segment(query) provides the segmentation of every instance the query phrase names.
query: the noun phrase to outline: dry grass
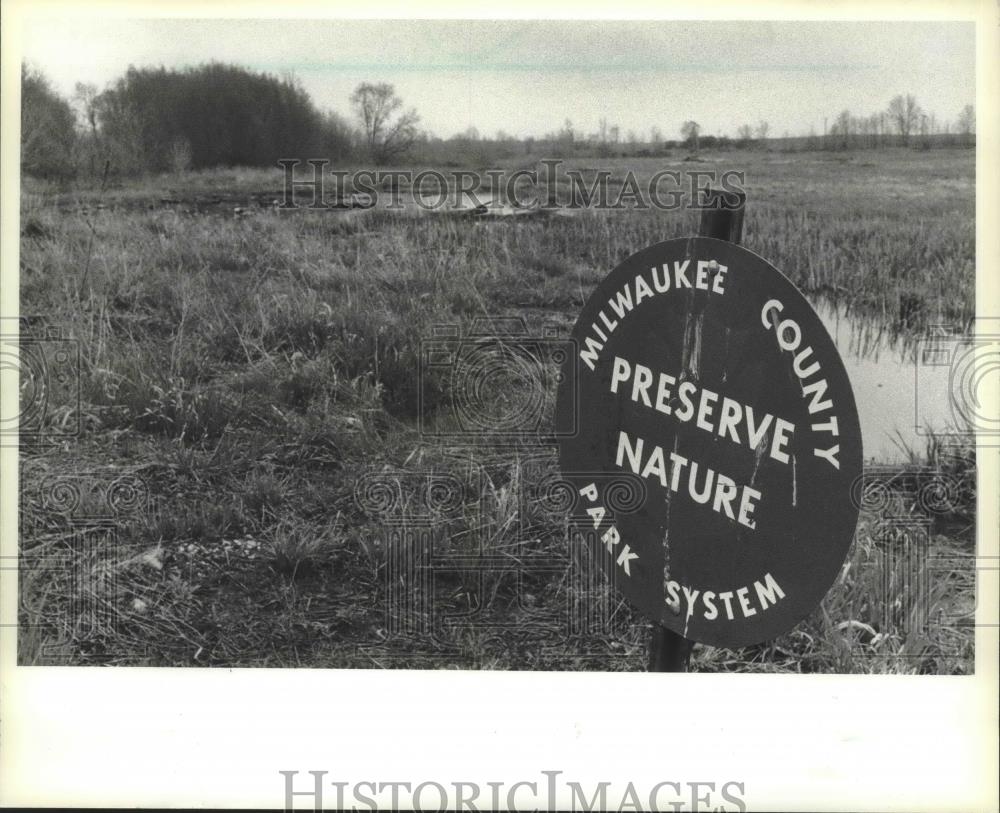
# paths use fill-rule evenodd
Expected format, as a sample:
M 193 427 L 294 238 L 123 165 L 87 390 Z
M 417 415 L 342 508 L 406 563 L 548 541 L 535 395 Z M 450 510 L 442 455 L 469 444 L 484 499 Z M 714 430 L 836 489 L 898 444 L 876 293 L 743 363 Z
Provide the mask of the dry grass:
M 697 213 L 590 213 L 542 221 L 477 223 L 382 213 L 280 212 L 264 206 L 236 216 L 231 208 L 160 205 L 160 198 L 225 193 L 237 196 L 278 188 L 281 174 L 241 171 L 165 178 L 107 192 L 30 190 L 22 198 L 21 313 L 44 314 L 74 337 L 81 351 L 79 417 L 85 433 L 69 447 L 24 449 L 21 661 L 190 665 L 425 666 L 562 669 L 645 669 L 646 624 L 568 552 L 560 514 L 543 508 L 537 485 L 555 471 L 552 449 L 528 433 L 517 454 L 485 442 L 463 449 L 419 436 L 418 401 L 430 412 L 447 413 L 455 385 L 444 370 L 419 378 L 421 344 L 438 326 L 502 314 L 567 326 L 593 287 L 611 267 L 642 245 L 694 231 Z M 973 157 L 969 151 L 847 156 L 756 156 L 719 159 L 720 168 L 746 169 L 750 203 L 745 242 L 813 295 L 837 299 L 906 336 L 937 320 L 965 321 L 973 314 Z M 816 614 L 777 642 L 735 653 L 698 647 L 693 667 L 700 670 L 952 672 L 972 670 L 971 629 L 885 616 L 882 568 L 902 566 L 885 554 L 884 523 L 867 514 L 841 578 Z M 151 499 L 129 518 L 113 517 L 113 544 L 96 544 L 77 557 L 82 514 L 57 515 L 45 507 L 47 477 L 77 473 L 99 491 L 126 473 L 145 483 Z M 971 547 L 969 527 L 945 527 L 932 524 L 927 549 L 940 559 L 920 607 L 953 619 L 973 592 L 963 561 Z M 358 498 L 357 484 L 375 475 L 403 500 L 387 514 Z M 401 549 L 421 574 L 420 544 L 435 556 L 432 602 L 407 577 Z M 458 491 L 420 502 L 431 477 Z

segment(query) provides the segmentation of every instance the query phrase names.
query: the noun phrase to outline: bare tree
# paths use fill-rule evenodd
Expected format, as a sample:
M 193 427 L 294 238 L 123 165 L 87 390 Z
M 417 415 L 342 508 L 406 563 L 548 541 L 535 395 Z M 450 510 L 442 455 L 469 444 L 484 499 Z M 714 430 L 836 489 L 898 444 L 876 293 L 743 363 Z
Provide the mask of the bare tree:
M 570 119 L 566 118 L 562 128 L 558 134 L 558 140 L 563 143 L 570 146 L 576 141 L 576 135 L 573 123 Z
M 43 176 L 68 176 L 73 173 L 72 160 L 76 139 L 75 118 L 71 105 L 54 90 L 46 76 L 22 63 L 21 82 L 21 128 L 20 139 L 22 172 Z
M 975 108 L 971 104 L 967 104 L 960 113 L 958 119 L 958 130 L 968 141 L 975 132 L 976 126 Z
M 910 135 L 917 124 L 922 112 L 915 98 L 911 93 L 904 96 L 899 94 L 891 100 L 887 110 L 889 117 L 895 125 L 903 143 L 908 143 Z
M 928 137 L 930 131 L 929 122 L 929 116 L 925 113 L 921 112 L 918 118 L 919 133 L 921 137 L 921 142 L 922 148 L 927 149 L 930 147 L 930 141 Z
M 878 146 L 879 128 L 879 117 L 877 114 L 873 114 L 865 119 L 867 132 L 869 135 L 869 145 L 873 148 Z
M 836 118 L 831 129 L 831 135 L 836 135 L 840 136 L 842 145 L 845 150 L 849 145 L 850 137 L 852 129 L 852 118 L 849 109 L 844 109 Z
M 91 133 L 96 137 L 97 133 L 97 102 L 98 92 L 96 86 L 91 84 L 76 82 L 73 100 L 78 114 L 90 129 Z
M 761 120 L 756 129 L 756 133 L 759 140 L 764 140 L 768 137 L 769 129 L 769 124 L 767 121 Z
M 753 139 L 753 128 L 748 124 L 743 124 L 738 129 L 737 134 L 741 145 L 744 146 L 748 145 Z
M 96 85 L 76 82 L 73 103 L 78 116 L 82 119 L 89 131 L 89 138 L 90 142 L 86 149 L 91 175 L 96 174 L 96 162 L 97 154 L 100 149 L 100 140 L 97 120 L 98 116 L 98 93 Z
M 659 127 L 653 126 L 650 130 L 650 140 L 651 146 L 655 149 L 662 147 L 663 140 L 663 134 Z
M 387 83 L 361 83 L 351 95 L 351 102 L 363 127 L 367 145 L 372 159 L 377 164 L 387 163 L 405 153 L 416 140 L 419 117 L 414 109 L 401 113 L 402 101 L 396 94 L 394 87 Z
M 127 84 L 120 82 L 120 87 L 105 89 L 95 100 L 96 117 L 101 139 L 101 157 L 117 171 L 126 174 L 132 174 L 144 171 L 148 165 L 149 158 L 143 139 L 143 125 L 141 113 L 127 89 Z
M 695 153 L 699 152 L 699 136 L 701 128 L 700 124 L 693 120 L 687 120 L 682 125 L 680 131 L 685 140 L 691 142 Z

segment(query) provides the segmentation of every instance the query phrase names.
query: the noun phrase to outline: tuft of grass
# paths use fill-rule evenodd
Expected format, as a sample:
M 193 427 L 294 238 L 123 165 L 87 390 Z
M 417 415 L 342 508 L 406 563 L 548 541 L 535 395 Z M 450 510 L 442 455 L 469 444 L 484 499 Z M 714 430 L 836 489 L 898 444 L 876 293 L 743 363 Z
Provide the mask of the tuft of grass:
M 311 574 L 319 567 L 328 562 L 336 554 L 340 535 L 337 526 L 339 519 L 339 514 L 330 527 L 320 529 L 296 519 L 283 519 L 273 526 L 268 535 L 267 546 L 272 565 L 278 572 L 294 580 L 297 576 Z

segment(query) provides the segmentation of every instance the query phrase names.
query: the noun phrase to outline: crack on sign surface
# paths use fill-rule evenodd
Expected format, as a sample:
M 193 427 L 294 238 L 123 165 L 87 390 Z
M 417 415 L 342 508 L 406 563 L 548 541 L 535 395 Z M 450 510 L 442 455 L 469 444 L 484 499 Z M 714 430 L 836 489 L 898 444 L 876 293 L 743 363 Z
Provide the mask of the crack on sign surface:
M 791 455 L 792 475 L 792 507 L 797 508 L 797 466 L 796 455 L 793 451 Z
M 708 302 L 708 296 L 700 299 L 694 289 L 687 289 L 687 304 L 684 323 L 681 367 L 677 382 L 678 386 L 685 381 L 692 381 L 700 386 L 702 339 L 704 323 L 704 312 Z M 668 586 L 671 576 L 670 520 L 672 491 L 670 485 L 665 489 L 664 504 L 664 531 L 662 543 L 663 554 L 662 591 L 665 601 L 676 615 L 680 612 L 680 598 L 675 606 L 667 600 Z M 696 238 L 688 238 L 685 259 L 692 260 L 696 258 Z M 679 431 L 674 432 L 673 453 L 677 455 L 679 448 Z M 685 622 L 685 638 L 690 618 L 689 613 Z M 670 400 L 675 407 L 677 398 L 676 394 Z

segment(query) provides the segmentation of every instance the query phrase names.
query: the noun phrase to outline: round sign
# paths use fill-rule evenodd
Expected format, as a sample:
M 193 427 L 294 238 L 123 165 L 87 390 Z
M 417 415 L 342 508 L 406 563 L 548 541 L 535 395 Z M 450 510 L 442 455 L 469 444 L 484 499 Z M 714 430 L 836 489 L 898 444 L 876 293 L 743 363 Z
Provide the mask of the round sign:
M 576 544 L 587 544 L 625 597 L 641 612 L 687 638 L 716 646 L 743 646 L 771 639 L 789 630 L 816 607 L 835 580 L 851 544 L 859 515 L 850 488 L 861 472 L 862 450 L 859 423 L 851 385 L 833 342 L 815 312 L 794 285 L 760 256 L 729 242 L 699 237 L 662 242 L 628 257 L 597 288 L 584 307 L 573 332 L 574 354 L 566 362 L 557 402 L 557 420 L 578 430 L 560 441 L 560 468 L 576 493 L 572 521 Z M 641 498 L 621 499 L 622 488 Z

